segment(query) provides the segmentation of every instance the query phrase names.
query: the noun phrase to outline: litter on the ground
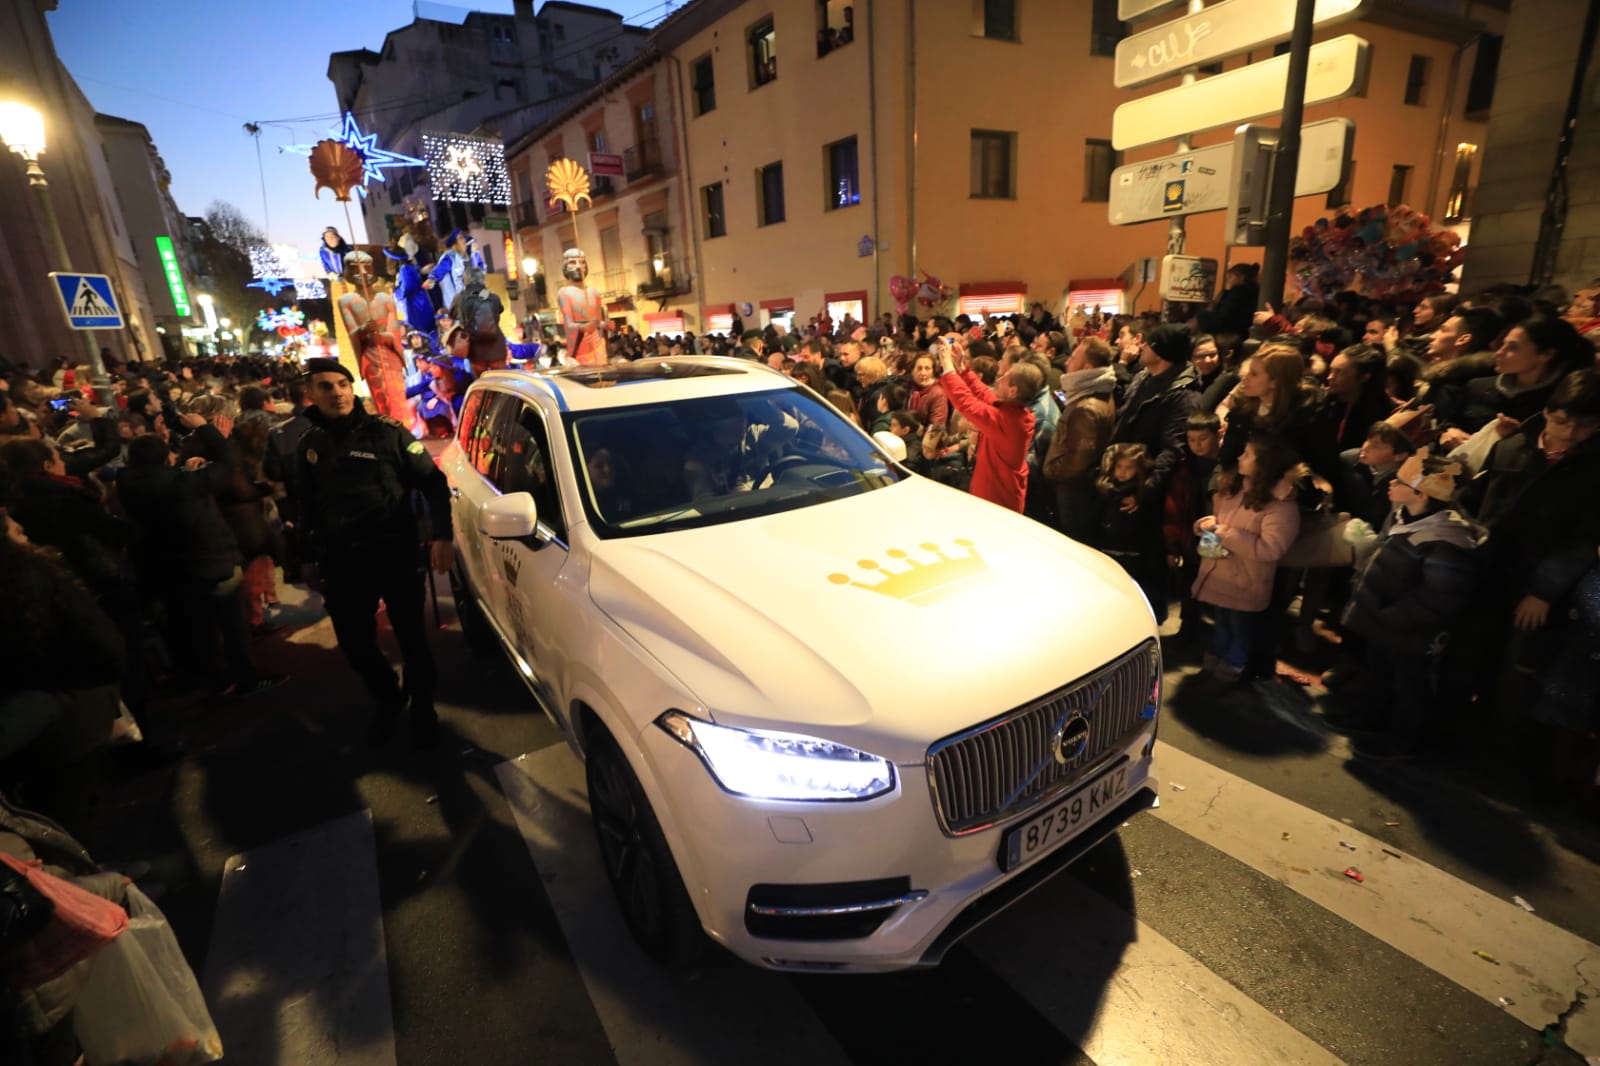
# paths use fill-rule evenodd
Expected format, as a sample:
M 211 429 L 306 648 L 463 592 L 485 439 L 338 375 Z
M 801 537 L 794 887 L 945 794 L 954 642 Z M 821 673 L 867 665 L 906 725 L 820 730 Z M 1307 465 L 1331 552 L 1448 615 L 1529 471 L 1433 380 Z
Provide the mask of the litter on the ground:
M 438 794 L 434 794 L 427 797 L 425 802 L 430 805 L 436 804 L 439 798 Z
M 1172 783 L 1171 786 L 1172 790 L 1176 791 L 1181 792 L 1186 790 L 1185 786 L 1177 783 Z
M 1135 878 L 1142 876 L 1142 870 L 1136 868 L 1131 871 L 1131 876 Z
M 1287 841 L 1291 839 L 1291 834 L 1288 832 L 1283 832 L 1281 838 L 1283 841 Z
M 1504 1008 L 1510 1007 L 1515 1002 L 1509 998 L 1501 995 L 1497 1000 L 1498 1005 Z
M 1387 821 L 1384 823 L 1386 827 L 1399 827 L 1401 823 L 1397 821 Z
M 1527 913 L 1534 913 L 1535 908 L 1524 899 L 1518 895 L 1512 896 L 1512 902 Z
M 1359 883 L 1364 883 L 1364 879 L 1363 875 L 1353 868 L 1347 868 L 1344 872 L 1344 876 L 1353 880 Z
M 1499 961 L 1496 957 L 1489 953 L 1479 949 L 1474 949 L 1472 954 L 1487 962 L 1495 965 L 1499 965 Z
M 1353 826 L 1354 824 L 1353 820 L 1349 817 L 1345 817 L 1340 819 L 1342 823 L 1348 825 Z
M 1389 848 L 1385 847 L 1380 850 L 1385 854 L 1397 858 L 1403 858 L 1404 856 L 1399 852 Z
M 1358 850 L 1357 846 L 1347 841 L 1341 840 L 1339 843 L 1342 848 L 1353 852 Z

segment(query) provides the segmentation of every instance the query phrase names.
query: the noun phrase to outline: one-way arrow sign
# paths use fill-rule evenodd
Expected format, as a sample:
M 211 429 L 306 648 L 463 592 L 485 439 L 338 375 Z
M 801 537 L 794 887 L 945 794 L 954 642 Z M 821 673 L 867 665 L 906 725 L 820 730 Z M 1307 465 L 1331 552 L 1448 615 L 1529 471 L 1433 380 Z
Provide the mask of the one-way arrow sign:
M 1294 5 L 1283 0 L 1222 0 L 1197 12 L 1125 38 L 1116 47 L 1114 82 L 1118 88 L 1130 88 L 1176 75 L 1189 68 L 1222 60 L 1264 45 L 1288 39 L 1293 29 Z M 1315 0 L 1314 27 L 1321 28 L 1361 16 L 1372 0 Z

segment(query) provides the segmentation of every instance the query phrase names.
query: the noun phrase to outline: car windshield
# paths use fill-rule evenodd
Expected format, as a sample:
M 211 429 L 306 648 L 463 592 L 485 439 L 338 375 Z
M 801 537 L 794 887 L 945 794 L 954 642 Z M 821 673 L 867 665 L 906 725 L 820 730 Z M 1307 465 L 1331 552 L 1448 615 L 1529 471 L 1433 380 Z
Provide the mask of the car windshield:
M 722 523 L 814 505 L 885 487 L 905 477 L 874 444 L 832 407 L 802 389 L 781 390 L 690 399 L 569 415 L 568 423 L 584 505 L 595 530 L 601 537 L 626 537 Z

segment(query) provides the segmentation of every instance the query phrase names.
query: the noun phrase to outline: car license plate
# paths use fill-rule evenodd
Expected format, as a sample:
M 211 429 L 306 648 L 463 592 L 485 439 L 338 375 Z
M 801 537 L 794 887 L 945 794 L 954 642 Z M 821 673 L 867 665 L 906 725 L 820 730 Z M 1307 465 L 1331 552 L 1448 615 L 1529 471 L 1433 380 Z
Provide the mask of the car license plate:
M 1070 835 L 1079 825 L 1096 818 L 1112 808 L 1125 790 L 1129 763 L 1124 762 L 1066 797 L 1047 810 L 1008 830 L 1003 838 L 1000 854 L 1001 870 L 1010 871 L 1041 856 Z

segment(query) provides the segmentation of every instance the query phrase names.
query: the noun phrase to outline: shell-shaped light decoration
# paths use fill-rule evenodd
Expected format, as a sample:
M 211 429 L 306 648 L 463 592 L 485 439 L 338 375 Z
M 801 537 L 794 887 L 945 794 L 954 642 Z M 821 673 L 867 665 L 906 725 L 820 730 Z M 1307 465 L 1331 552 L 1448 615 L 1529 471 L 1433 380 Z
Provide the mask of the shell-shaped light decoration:
M 569 158 L 555 160 L 547 169 L 546 181 L 552 203 L 558 202 L 566 205 L 568 210 L 575 211 L 580 207 L 579 200 L 592 203 L 589 175 L 581 165 Z
M 335 192 L 336 201 L 347 202 L 351 200 L 351 190 L 363 183 L 365 160 L 360 152 L 337 140 L 325 139 L 318 142 L 310 152 L 309 167 L 317 183 L 313 193 L 320 198 L 320 190 L 326 186 Z

